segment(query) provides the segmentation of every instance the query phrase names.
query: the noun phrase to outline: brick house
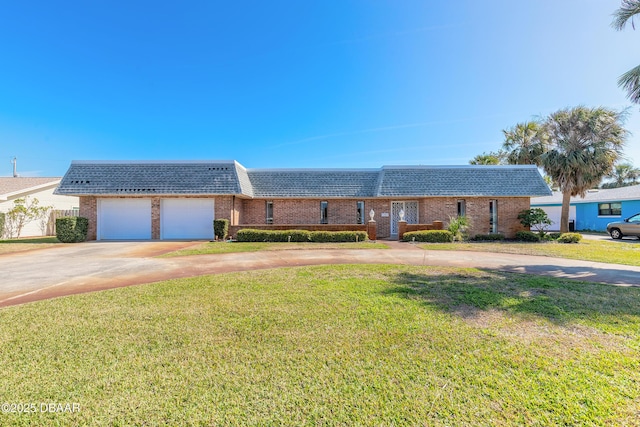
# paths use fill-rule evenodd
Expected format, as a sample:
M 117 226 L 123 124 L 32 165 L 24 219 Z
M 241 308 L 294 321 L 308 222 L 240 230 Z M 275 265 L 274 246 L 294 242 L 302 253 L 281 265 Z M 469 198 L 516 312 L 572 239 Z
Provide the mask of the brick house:
M 397 237 L 399 214 L 402 209 L 408 224 L 424 224 L 440 221 L 447 223 L 449 218 L 464 214 L 471 218 L 471 234 L 498 232 L 512 238 L 522 227 L 517 218 L 519 212 L 530 207 L 530 197 L 552 194 L 535 166 L 384 166 L 378 169 L 247 169 L 235 161 L 73 161 L 55 194 L 79 196 L 80 200 L 80 215 L 89 218 L 88 239 L 213 239 L 212 221 L 215 217 L 230 219 L 232 233 L 241 228 L 266 228 L 365 229 L 370 210 L 374 211 L 378 238 L 392 238 Z

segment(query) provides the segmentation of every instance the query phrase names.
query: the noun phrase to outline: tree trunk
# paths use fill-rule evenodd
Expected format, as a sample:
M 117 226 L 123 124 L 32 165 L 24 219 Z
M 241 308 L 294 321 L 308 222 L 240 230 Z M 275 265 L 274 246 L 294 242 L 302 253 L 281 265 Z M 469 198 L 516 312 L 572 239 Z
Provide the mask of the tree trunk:
M 563 192 L 563 200 L 561 212 L 560 227 L 560 232 L 565 233 L 569 231 L 569 219 L 571 192 Z

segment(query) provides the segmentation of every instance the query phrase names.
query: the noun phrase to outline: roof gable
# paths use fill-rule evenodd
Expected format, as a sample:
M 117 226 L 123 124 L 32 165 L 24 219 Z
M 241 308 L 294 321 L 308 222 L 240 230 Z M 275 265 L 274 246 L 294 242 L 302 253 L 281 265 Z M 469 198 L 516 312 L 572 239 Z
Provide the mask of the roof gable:
M 6 200 L 11 197 L 18 196 L 42 189 L 51 188 L 57 186 L 60 182 L 61 178 L 57 177 L 0 177 L 0 200 Z

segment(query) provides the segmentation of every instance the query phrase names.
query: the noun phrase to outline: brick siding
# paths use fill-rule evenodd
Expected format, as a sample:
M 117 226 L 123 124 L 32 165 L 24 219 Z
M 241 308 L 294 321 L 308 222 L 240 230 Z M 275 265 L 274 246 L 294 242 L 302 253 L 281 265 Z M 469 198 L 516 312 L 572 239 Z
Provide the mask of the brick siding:
M 498 212 L 498 230 L 508 238 L 514 238 L 517 231 L 525 229 L 516 218 L 519 212 L 530 207 L 529 197 L 493 198 L 478 197 L 458 198 L 432 197 L 434 198 L 354 199 L 247 199 L 232 196 L 216 196 L 214 208 L 216 219 L 226 218 L 230 220 L 230 226 L 241 226 L 245 228 L 266 225 L 266 209 L 265 204 L 267 200 L 273 202 L 273 224 L 277 226 L 292 226 L 299 225 L 312 226 L 320 223 L 320 201 L 328 201 L 328 214 L 327 219 L 329 225 L 357 225 L 357 201 L 364 201 L 364 227 L 369 220 L 369 210 L 374 209 L 377 228 L 377 237 L 382 239 L 390 237 L 391 219 L 391 201 L 418 201 L 418 223 L 427 224 L 442 221 L 446 229 L 450 217 L 457 217 L 457 200 L 465 200 L 466 212 L 471 222 L 470 235 L 489 233 L 490 218 L 489 205 L 490 200 L 497 200 Z M 80 215 L 89 218 L 88 240 L 95 240 L 97 233 L 97 198 L 92 196 L 82 196 L 80 200 Z M 160 238 L 160 205 L 161 197 L 152 197 L 152 238 L 156 239 Z M 350 227 L 348 229 L 362 229 Z

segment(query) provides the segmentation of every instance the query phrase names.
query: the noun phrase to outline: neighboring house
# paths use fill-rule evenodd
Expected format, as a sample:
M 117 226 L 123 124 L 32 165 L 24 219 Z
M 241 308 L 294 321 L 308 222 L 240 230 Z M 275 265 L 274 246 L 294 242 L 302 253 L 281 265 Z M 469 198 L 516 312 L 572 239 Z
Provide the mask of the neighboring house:
M 54 194 L 54 191 L 62 179 L 59 177 L 41 178 L 43 177 L 0 177 L 0 212 L 7 212 L 14 208 L 14 200 L 26 197 L 30 199 L 37 198 L 39 202 L 39 206 L 52 206 L 53 210 L 62 211 L 67 211 L 78 210 L 79 206 L 79 197 Z M 44 227 L 37 221 L 33 221 L 27 224 L 23 229 L 21 233 L 21 237 L 29 237 L 40 236 L 52 233 L 53 229 L 51 218 L 47 218 L 47 222 Z
M 575 230 L 606 231 L 607 223 L 627 218 L 640 212 L 640 185 L 631 186 L 609 189 L 599 189 L 589 190 L 584 198 L 578 196 L 571 198 L 570 211 L 570 220 L 575 221 Z M 549 230 L 558 230 L 562 203 L 562 193 L 554 191 L 551 196 L 532 198 L 531 207 L 543 208 L 554 223 Z
M 471 234 L 497 232 L 513 237 L 522 227 L 517 218 L 518 212 L 529 208 L 530 197 L 551 194 L 535 166 L 385 166 L 379 169 L 246 169 L 236 161 L 151 161 L 147 162 L 73 161 L 55 194 L 80 196 L 80 215 L 89 218 L 88 239 L 209 239 L 213 238 L 212 219 L 228 218 L 233 228 L 259 226 L 263 228 L 289 226 L 293 228 L 319 224 L 364 226 L 369 219 L 369 211 L 374 210 L 378 238 L 397 237 L 399 210 L 404 210 L 408 224 L 445 222 L 459 214 L 466 214 L 472 221 Z

